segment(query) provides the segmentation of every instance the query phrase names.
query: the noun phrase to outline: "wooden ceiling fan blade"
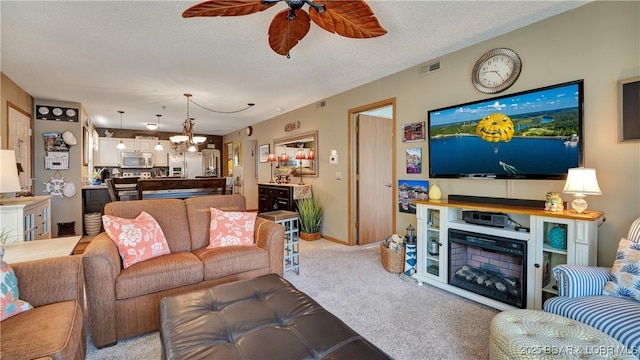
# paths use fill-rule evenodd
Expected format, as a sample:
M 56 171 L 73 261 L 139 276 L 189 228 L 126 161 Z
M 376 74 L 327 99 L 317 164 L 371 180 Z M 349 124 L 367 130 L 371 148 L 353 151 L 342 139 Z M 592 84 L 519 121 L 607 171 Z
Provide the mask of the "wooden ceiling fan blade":
M 184 11 L 182 15 L 183 18 L 198 17 L 229 16 L 238 16 L 247 15 L 266 10 L 275 4 L 275 2 L 272 3 L 262 4 L 260 0 L 209 0 L 193 6 Z
M 381 27 L 373 12 L 364 0 L 326 0 L 322 2 L 327 10 L 321 14 L 314 10 L 310 10 L 310 18 L 319 26 L 327 31 L 351 38 L 371 38 L 381 36 L 387 33 L 385 29 Z
M 296 18 L 292 20 L 288 20 L 289 9 L 279 12 L 273 19 L 269 28 L 269 43 L 271 48 L 277 53 L 284 56 L 288 55 L 290 50 L 307 34 L 310 28 L 310 16 L 303 10 L 296 10 Z

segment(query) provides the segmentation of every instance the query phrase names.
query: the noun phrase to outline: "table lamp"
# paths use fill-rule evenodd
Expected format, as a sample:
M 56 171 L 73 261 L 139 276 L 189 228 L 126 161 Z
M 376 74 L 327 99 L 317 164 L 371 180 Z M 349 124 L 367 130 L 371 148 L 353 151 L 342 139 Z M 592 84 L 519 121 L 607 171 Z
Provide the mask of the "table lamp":
M 271 181 L 270 179 L 269 183 L 274 183 L 273 176 L 274 171 L 273 167 L 273 163 L 277 162 L 278 160 L 275 154 L 271 153 L 269 155 L 268 153 L 267 163 L 268 161 L 271 165 Z
M 9 198 L 13 198 L 16 192 L 20 192 L 22 190 L 20 184 L 14 150 L 4 150 L 4 149 L 0 151 L 0 167 L 2 170 L 0 173 L 0 197 Z
M 579 167 L 580 168 L 571 168 L 568 170 L 568 174 L 563 192 L 570 194 L 574 194 L 575 199 L 572 202 L 572 209 L 578 213 L 583 213 L 587 208 L 588 204 L 586 200 L 584 199 L 586 195 L 600 195 L 602 194 L 597 181 L 595 169 Z
M 299 171 L 300 181 L 299 185 L 304 185 L 302 178 L 303 175 L 302 170 L 302 160 L 306 160 L 306 156 L 304 150 L 301 148 L 300 148 L 297 153 L 295 157 L 296 160 L 298 160 L 299 167 Z

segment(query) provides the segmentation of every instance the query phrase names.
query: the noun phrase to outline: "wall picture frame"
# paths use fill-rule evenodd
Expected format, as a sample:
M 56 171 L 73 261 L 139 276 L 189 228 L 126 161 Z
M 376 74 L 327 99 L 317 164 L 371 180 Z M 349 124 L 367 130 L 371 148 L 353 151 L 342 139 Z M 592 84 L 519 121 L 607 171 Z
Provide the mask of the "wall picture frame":
M 267 161 L 268 156 L 270 152 L 270 144 L 263 144 L 259 146 L 258 154 L 259 152 L 259 162 L 262 163 L 266 163 Z
M 410 148 L 406 149 L 406 170 L 407 174 L 422 174 L 422 148 L 418 147 L 416 148 Z
M 639 77 L 618 81 L 618 88 L 619 92 L 618 97 L 619 108 L 618 112 L 619 122 L 619 142 L 640 141 L 640 77 Z
M 426 130 L 425 123 L 424 121 L 418 122 L 406 124 L 403 124 L 403 128 L 402 135 L 403 133 L 403 138 L 402 142 L 412 142 L 425 141 L 426 137 Z
M 398 180 L 398 211 L 404 213 L 416 214 L 416 206 L 413 202 L 413 200 L 428 200 L 428 194 L 429 184 L 428 180 Z

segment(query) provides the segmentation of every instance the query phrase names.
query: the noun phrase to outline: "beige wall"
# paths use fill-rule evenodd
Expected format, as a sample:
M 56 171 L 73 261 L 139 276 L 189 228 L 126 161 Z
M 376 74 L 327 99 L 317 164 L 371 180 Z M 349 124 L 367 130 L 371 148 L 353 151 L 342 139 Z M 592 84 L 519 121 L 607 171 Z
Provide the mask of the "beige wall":
M 3 150 L 7 148 L 8 118 L 8 108 L 7 103 L 9 102 L 16 106 L 28 114 L 32 114 L 33 106 L 33 98 L 9 78 L 3 73 L 1 73 L 1 83 L 0 87 L 1 103 L 0 128 L 0 136 L 2 140 L 0 146 Z
M 427 110 L 492 97 L 478 92 L 471 84 L 470 76 L 475 60 L 488 50 L 499 47 L 507 47 L 516 51 L 523 59 L 523 71 L 515 85 L 501 95 L 579 79 L 585 79 L 584 126 L 585 166 L 596 168 L 603 195 L 587 197 L 590 208 L 605 211 L 607 221 L 600 227 L 599 263 L 606 266 L 612 264 L 619 238 L 625 235 L 632 220 L 640 216 L 640 143 L 617 143 L 617 80 L 640 76 L 640 2 L 593 2 L 571 11 L 444 56 L 440 57 L 441 70 L 419 78 L 414 67 L 326 99 L 326 106 L 321 108 L 312 104 L 255 125 L 253 137 L 261 144 L 272 143 L 274 138 L 315 130 L 319 130 L 319 177 L 304 179 L 313 186 L 314 195 L 324 202 L 326 208 L 322 232 L 328 237 L 346 242 L 348 238 L 347 210 L 348 184 L 348 139 L 347 110 L 389 98 L 396 98 L 396 134 L 400 133 L 402 124 L 426 120 Z M 479 181 L 453 179 L 439 181 L 444 195 L 455 194 L 532 199 L 543 199 L 546 191 L 562 191 L 564 181 L 497 180 Z M 423 159 L 428 159 L 428 143 L 403 144 L 397 135 L 396 154 L 396 178 L 401 179 L 426 179 L 429 173 L 406 175 L 403 150 L 408 147 L 423 146 Z M 415 224 L 415 216 L 396 212 L 396 232 L 403 234 L 409 223 Z M 259 182 L 269 181 L 269 163 L 259 164 Z M 330 165 L 328 159 L 331 148 L 338 150 L 340 161 L 339 165 Z M 239 131 L 225 136 L 224 142 L 245 138 L 244 132 Z M 301 128 L 291 132 L 284 132 L 285 123 L 302 122 Z M 335 180 L 335 171 L 342 171 L 345 180 Z M 363 59 L 363 66 L 375 66 L 374 62 Z M 570 195 L 563 195 L 564 200 L 572 201 Z

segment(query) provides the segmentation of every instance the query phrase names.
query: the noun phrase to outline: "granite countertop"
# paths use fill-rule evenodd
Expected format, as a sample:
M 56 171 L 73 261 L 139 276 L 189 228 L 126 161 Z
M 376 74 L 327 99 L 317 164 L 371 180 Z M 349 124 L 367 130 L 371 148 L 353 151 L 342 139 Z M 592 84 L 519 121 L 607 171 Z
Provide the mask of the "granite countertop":
M 99 185 L 87 184 L 89 185 L 82 185 L 82 189 L 85 190 L 92 190 L 103 189 L 107 189 L 107 185 L 104 183 L 103 183 Z

